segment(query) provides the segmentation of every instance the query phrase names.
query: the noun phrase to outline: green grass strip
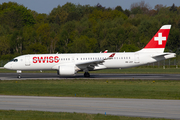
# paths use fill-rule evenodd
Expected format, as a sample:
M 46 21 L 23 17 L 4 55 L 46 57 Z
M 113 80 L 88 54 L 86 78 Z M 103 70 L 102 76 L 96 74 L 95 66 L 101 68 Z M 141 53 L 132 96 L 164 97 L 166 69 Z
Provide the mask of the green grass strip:
M 11 81 L 0 81 L 0 94 L 3 95 L 17 95 L 38 96 L 65 96 L 74 97 L 76 94 L 76 97 L 93 97 L 114 98 L 132 98 L 153 99 L 175 99 L 179 100 L 180 98 L 180 81 L 162 80 L 92 80 L 78 79 L 74 79 L 72 80 L 33 80 Z
M 167 119 L 159 118 L 146 118 L 134 117 L 116 116 L 109 115 L 95 114 L 76 113 L 72 113 L 58 112 L 50 112 L 32 111 L 23 111 L 5 110 L 0 110 L 0 119 L 3 120 L 165 120 Z

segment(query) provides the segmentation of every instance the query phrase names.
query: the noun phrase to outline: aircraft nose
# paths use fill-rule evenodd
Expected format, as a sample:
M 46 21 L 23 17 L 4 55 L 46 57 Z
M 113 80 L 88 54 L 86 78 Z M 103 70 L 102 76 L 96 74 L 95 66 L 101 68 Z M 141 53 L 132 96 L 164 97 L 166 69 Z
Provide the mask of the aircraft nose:
M 8 63 L 4 65 L 5 70 L 6 69 L 10 69 L 10 64 Z

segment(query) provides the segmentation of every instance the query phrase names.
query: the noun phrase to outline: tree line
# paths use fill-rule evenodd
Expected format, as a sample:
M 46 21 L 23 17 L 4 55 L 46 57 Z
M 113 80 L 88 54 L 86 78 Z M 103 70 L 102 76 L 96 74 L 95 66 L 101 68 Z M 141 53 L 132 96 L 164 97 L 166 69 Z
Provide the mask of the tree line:
M 23 54 L 54 53 L 71 53 L 98 52 L 103 51 L 107 49 L 112 52 L 131 51 L 136 51 L 143 48 L 149 41 L 159 29 L 162 25 L 171 24 L 172 26 L 166 47 L 166 51 L 174 52 L 180 55 L 180 7 L 175 6 L 174 4 L 171 6 L 164 6 L 158 3 L 153 9 L 147 4 L 143 1 L 137 3 L 133 3 L 129 9 L 123 10 L 121 6 L 118 6 L 113 9 L 104 7 L 98 3 L 96 6 L 84 5 L 77 5 L 68 2 L 62 6 L 59 5 L 55 8 L 48 14 L 42 14 L 32 10 L 28 9 L 22 5 L 15 2 L 11 2 L 5 3 L 0 4 L 0 59 L 11 59 L 16 56 Z

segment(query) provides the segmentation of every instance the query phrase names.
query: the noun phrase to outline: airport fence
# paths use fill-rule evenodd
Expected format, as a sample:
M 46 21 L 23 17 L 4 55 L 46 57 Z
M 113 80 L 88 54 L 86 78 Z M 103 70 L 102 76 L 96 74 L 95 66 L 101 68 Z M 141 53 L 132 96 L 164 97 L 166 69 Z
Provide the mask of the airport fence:
M 179 60 L 175 59 L 170 59 L 161 61 L 153 63 L 151 63 L 143 66 L 141 67 L 154 68 L 179 68 L 180 66 L 180 58 Z
M 180 66 L 180 55 L 179 57 L 172 59 L 165 60 L 153 63 L 152 63 L 142 66 L 139 67 L 144 67 L 147 68 L 145 67 L 150 68 L 174 68 L 172 67 L 177 68 L 179 68 Z M 0 60 L 0 67 L 2 67 L 10 60 Z

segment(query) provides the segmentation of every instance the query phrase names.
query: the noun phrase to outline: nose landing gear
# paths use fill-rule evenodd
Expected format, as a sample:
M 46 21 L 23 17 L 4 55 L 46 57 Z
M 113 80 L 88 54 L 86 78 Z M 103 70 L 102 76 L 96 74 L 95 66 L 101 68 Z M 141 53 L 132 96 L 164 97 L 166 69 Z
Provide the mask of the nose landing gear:
M 21 77 L 22 70 L 21 72 L 21 70 L 17 70 L 18 76 L 16 77 L 20 79 Z

